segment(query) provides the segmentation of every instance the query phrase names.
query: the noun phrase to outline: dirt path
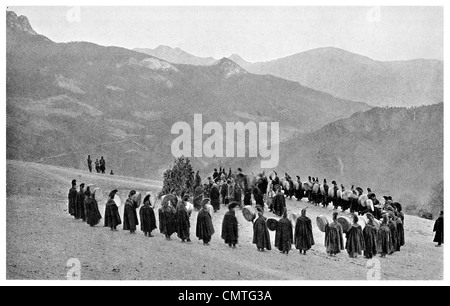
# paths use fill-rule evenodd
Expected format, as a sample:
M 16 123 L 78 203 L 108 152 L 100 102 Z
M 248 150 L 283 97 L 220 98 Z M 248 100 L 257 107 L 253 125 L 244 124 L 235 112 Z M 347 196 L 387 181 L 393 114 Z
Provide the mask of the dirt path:
M 123 200 L 131 188 L 140 191 L 156 191 L 161 187 L 160 182 L 127 177 L 103 175 L 84 171 L 27 162 L 7 161 L 7 279 L 65 279 L 69 269 L 66 265 L 71 258 L 76 258 L 81 263 L 81 279 L 90 280 L 247 280 L 366 280 L 369 271 L 366 260 L 361 257 L 351 260 L 345 252 L 332 259 L 326 255 L 323 244 L 324 235 L 315 224 L 315 219 L 320 213 L 331 219 L 331 211 L 309 205 L 308 215 L 313 221 L 313 230 L 316 243 L 311 251 L 305 256 L 294 250 L 288 255 L 282 255 L 275 248 L 261 254 L 252 243 L 252 225 L 243 218 L 241 212 L 237 211 L 240 238 L 237 249 L 231 249 L 220 239 L 221 223 L 225 211 L 223 207 L 213 218 L 215 233 L 210 246 L 206 247 L 195 238 L 196 211 L 191 218 L 191 243 L 181 243 L 174 234 L 172 241 L 166 241 L 158 231 L 154 231 L 155 238 L 146 238 L 140 231 L 134 236 L 123 230 L 113 232 L 101 226 L 91 228 L 80 221 L 74 219 L 67 214 L 67 193 L 73 177 L 79 182 L 92 183 L 103 189 L 105 196 L 111 189 L 118 189 Z M 405 225 L 406 244 L 402 251 L 384 259 L 377 257 L 380 264 L 381 279 L 398 280 L 426 280 L 443 278 L 443 248 L 434 248 L 432 231 L 433 221 L 406 216 Z M 307 203 L 287 200 L 288 209 L 298 213 Z M 274 241 L 274 232 L 270 232 L 272 245 Z M 275 218 L 271 213 L 266 213 L 266 217 Z

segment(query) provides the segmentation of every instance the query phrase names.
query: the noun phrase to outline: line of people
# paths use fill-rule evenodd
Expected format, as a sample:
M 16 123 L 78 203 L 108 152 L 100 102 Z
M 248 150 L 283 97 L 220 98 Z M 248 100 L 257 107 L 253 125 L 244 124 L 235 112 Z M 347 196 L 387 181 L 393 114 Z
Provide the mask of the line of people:
M 363 252 L 367 259 L 379 253 L 383 258 L 386 254 L 392 254 L 404 245 L 404 228 L 400 219 L 391 211 L 383 216 L 383 221 L 379 229 L 375 227 L 373 214 L 367 214 L 369 221 L 363 231 L 358 222 L 358 217 L 354 214 L 352 227 L 346 234 L 346 243 L 344 247 L 343 231 L 342 226 L 337 221 L 338 213 L 333 211 L 333 222 L 326 225 L 325 236 L 325 242 L 326 252 L 331 256 L 338 254 L 345 248 L 351 258 Z M 296 219 L 294 231 L 291 222 L 288 218 L 285 207 L 281 219 L 277 222 L 274 245 L 282 254 L 289 254 L 294 244 L 301 254 L 305 254 L 315 244 L 314 239 L 311 220 L 306 216 L 306 207 L 301 211 L 301 215 Z M 192 211 L 189 207 L 189 197 L 184 195 L 182 201 L 176 195 L 172 195 L 168 201 L 163 201 L 162 206 L 158 211 L 159 215 L 159 230 L 169 241 L 175 232 L 182 242 L 190 242 L 190 218 Z M 140 220 L 137 215 L 138 204 L 132 199 L 137 191 L 131 190 L 124 205 L 123 230 L 127 230 L 132 234 L 136 233 L 136 228 L 139 223 L 146 237 L 153 237 L 152 233 L 157 227 L 155 216 L 149 194 L 144 198 L 143 205 L 139 210 Z M 84 184 L 80 184 L 80 191 L 76 191 L 76 180 L 72 180 L 72 187 L 69 191 L 69 213 L 77 219 L 81 219 L 91 226 L 99 224 L 101 216 L 95 196 L 89 185 L 84 191 Z M 206 198 L 202 200 L 197 217 L 196 237 L 208 246 L 215 231 L 212 219 L 214 208 L 210 203 L 210 199 Z M 227 205 L 228 211 L 223 217 L 221 237 L 230 248 L 237 248 L 239 233 L 236 212 L 242 205 L 238 202 L 233 201 Z M 267 219 L 264 215 L 264 208 L 258 205 L 257 210 L 258 217 L 253 222 L 253 242 L 259 251 L 271 250 L 271 245 Z M 117 204 L 114 200 L 117 190 L 113 190 L 109 194 L 105 209 L 104 226 L 116 231 L 118 226 L 122 224 Z
M 105 174 L 106 168 L 106 162 L 103 156 L 102 155 L 99 161 L 98 157 L 95 162 L 95 170 L 98 174 L 99 173 Z M 93 168 L 92 169 L 92 164 L 93 162 L 90 156 L 91 155 L 88 155 L 87 162 L 89 172 L 93 173 L 92 172 Z M 114 173 L 112 169 L 110 173 L 112 175 L 114 175 Z

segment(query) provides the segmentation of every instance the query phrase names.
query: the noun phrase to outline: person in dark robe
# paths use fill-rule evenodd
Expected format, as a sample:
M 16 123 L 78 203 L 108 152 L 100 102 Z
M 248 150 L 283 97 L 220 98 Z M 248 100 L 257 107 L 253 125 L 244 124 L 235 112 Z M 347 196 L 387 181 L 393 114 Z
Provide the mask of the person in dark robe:
M 84 205 L 83 205 L 86 209 L 86 222 L 92 227 L 93 227 L 99 223 L 102 217 L 98 207 L 98 204 L 94 197 L 94 195 L 89 186 L 88 186 L 85 192 L 84 193 Z
M 217 182 L 220 177 L 220 175 L 216 168 L 215 167 L 213 174 L 213 178 L 214 182 L 218 183 Z
M 236 244 L 238 243 L 238 223 L 237 219 L 235 215 L 235 211 L 236 207 L 240 205 L 236 202 L 231 202 L 228 206 L 229 212 L 225 213 L 222 224 L 222 228 L 221 237 L 224 241 L 225 243 L 229 245 L 229 247 L 236 248 Z
M 338 212 L 333 212 L 332 216 L 333 220 L 331 223 L 326 225 L 325 230 L 325 243 L 326 251 L 330 256 L 334 256 L 339 253 L 344 249 L 343 234 L 343 230 L 341 225 L 337 221 Z
M 136 195 L 136 190 L 131 190 L 126 201 L 125 202 L 124 209 L 123 226 L 123 230 L 129 230 L 131 234 L 135 234 L 137 225 L 139 224 L 136 209 L 135 203 L 134 203 L 132 198 L 135 193 Z
M 312 189 L 313 183 L 311 177 L 312 176 L 308 176 L 308 182 L 307 182 L 310 187 L 306 192 L 306 195 L 308 199 L 308 203 L 309 202 L 311 203 L 313 200 L 312 193 Z
M 341 186 L 341 195 L 342 195 L 340 200 L 340 204 L 342 212 L 345 212 L 349 207 L 350 202 L 347 200 L 345 200 L 344 195 L 345 191 L 345 187 L 342 183 Z
M 184 199 L 177 204 L 176 212 L 177 230 L 177 236 L 181 239 L 183 243 L 187 241 L 188 242 L 190 242 L 190 223 L 189 216 L 186 205 L 185 199 Z
M 398 236 L 397 225 L 395 219 L 395 215 L 393 211 L 389 211 L 388 214 L 388 225 L 390 230 L 391 236 L 391 249 L 389 255 L 391 255 L 398 250 L 399 250 L 399 241 Z
M 98 159 L 96 159 L 95 164 L 95 169 L 97 173 L 100 173 L 100 164 Z
M 240 184 L 235 183 L 234 185 L 233 192 L 233 197 L 232 201 L 235 202 L 237 202 L 241 207 L 242 201 L 242 188 L 238 185 Z
M 87 160 L 87 161 L 89 172 L 92 172 L 92 160 L 89 154 Z
M 346 249 L 348 254 L 350 258 L 356 258 L 359 254 L 360 256 L 365 248 L 365 241 L 363 231 L 361 225 L 357 224 L 359 220 L 357 215 L 353 213 L 353 223 L 351 227 L 346 234 Z
M 405 245 L 405 241 L 404 226 L 402 218 L 398 217 L 400 216 L 397 205 L 394 208 L 395 217 L 395 221 L 397 229 L 397 249 L 395 250 L 400 251 L 400 248 Z
M 382 219 L 382 212 L 381 205 L 379 201 L 374 193 L 370 192 L 369 194 L 368 192 L 368 199 L 372 200 L 374 212 L 373 210 L 373 215 L 375 219 L 380 220 Z M 363 213 L 364 213 L 364 211 L 360 212 Z
M 215 183 L 213 183 L 213 185 L 211 188 L 209 197 L 212 205 L 214 209 L 214 212 L 217 212 L 220 208 L 220 193 L 218 185 Z
M 78 195 L 76 188 L 76 181 L 74 178 L 71 183 L 72 187 L 70 189 L 68 193 L 68 213 L 76 218 L 76 211 L 77 193 Z
M 101 173 L 104 174 L 105 174 L 106 167 L 106 163 L 104 158 L 103 157 L 102 155 L 101 158 L 99 162 L 100 168 Z
M 388 217 L 385 213 L 382 218 L 382 222 L 378 231 L 377 240 L 377 252 L 381 255 L 379 256 L 384 257 L 391 252 L 391 234 L 390 229 L 388 223 Z
M 359 187 L 356 188 L 356 190 L 353 184 L 351 187 L 352 194 L 356 196 L 354 198 L 353 196 L 349 198 L 349 203 L 350 213 L 358 213 L 358 215 L 362 215 L 370 211 L 362 211 L 358 199 L 361 194 L 362 196 L 363 190 Z
M 239 185 L 242 190 L 244 188 L 244 184 L 246 181 L 246 176 L 243 172 L 241 168 L 236 169 L 238 170 L 236 174 L 235 181 L 237 185 Z
M 329 189 L 329 187 L 326 179 L 324 179 L 322 187 L 323 191 L 321 189 L 322 195 L 322 205 L 324 208 L 328 207 L 329 203 L 328 193 Z
M 201 203 L 203 199 L 204 191 L 202 186 L 200 185 L 194 189 L 194 194 L 193 203 L 194 207 L 198 210 L 201 209 Z
M 313 234 L 312 227 L 312 223 L 309 217 L 306 216 L 306 206 L 301 212 L 301 216 L 298 217 L 296 221 L 294 239 L 295 247 L 299 250 L 300 254 L 306 255 L 306 251 L 310 250 L 313 245 L 315 244 Z
M 366 259 L 370 259 L 377 254 L 377 241 L 378 233 L 376 227 L 374 223 L 374 217 L 371 213 L 366 214 L 368 221 L 363 231 L 365 245 L 364 252 L 364 256 Z
M 226 204 L 226 199 L 228 192 L 228 183 L 224 180 L 223 180 L 221 185 L 220 188 L 221 202 L 222 204 Z
M 275 175 L 275 176 L 272 181 L 272 187 L 274 192 L 277 192 L 277 186 L 281 185 L 280 184 L 280 180 L 276 172 L 274 171 L 273 171 Z
M 252 190 L 247 186 L 245 186 L 244 190 L 244 194 L 243 205 L 245 206 L 252 205 Z
M 398 202 L 394 202 L 394 211 L 396 216 L 401 219 L 401 220 L 404 225 L 405 220 L 404 215 L 402 211 L 402 205 L 399 203 Z
M 261 191 L 262 195 L 265 195 L 267 193 L 268 185 L 268 181 L 267 177 L 263 173 L 257 184 L 257 188 Z
M 287 217 L 287 211 L 285 211 L 282 218 L 278 221 L 276 230 L 275 239 L 275 247 L 277 247 L 281 253 L 286 254 L 288 254 L 292 247 L 293 242 L 293 231 L 292 224 L 288 218 Z
M 332 181 L 333 187 L 333 196 L 334 194 L 333 200 L 332 198 L 334 210 L 338 210 L 337 209 L 340 205 L 340 198 L 338 196 L 339 186 L 338 188 L 337 183 L 336 181 Z
M 265 207 L 264 200 L 264 196 L 260 189 L 259 188 L 255 186 L 252 191 L 254 199 L 255 199 L 256 206 L 261 208 L 264 212 L 264 205 Z
M 203 240 L 203 245 L 208 245 L 211 240 L 211 238 L 214 233 L 214 227 L 212 221 L 212 217 L 207 207 L 207 205 L 209 201 L 209 199 L 205 199 L 202 203 L 202 207 L 198 213 L 197 217 L 196 230 L 196 236 L 199 240 Z
M 440 211 L 439 217 L 436 220 L 434 224 L 433 231 L 434 233 L 435 231 L 435 236 L 433 242 L 435 242 L 437 243 L 436 247 L 440 247 L 444 242 L 444 228 L 443 211 Z
M 285 211 L 286 207 L 285 197 L 282 192 L 281 190 L 281 186 L 278 185 L 276 194 L 273 201 L 273 211 L 277 216 L 281 216 L 284 211 Z
M 304 192 L 302 187 L 302 183 L 300 177 L 296 175 L 298 188 L 296 190 L 295 188 L 294 194 L 298 202 L 299 201 L 304 197 Z
M 162 206 L 158 211 L 159 215 L 159 229 L 161 233 L 165 235 L 166 240 L 171 240 L 171 235 L 177 231 L 176 210 L 174 206 L 177 204 L 175 197 L 172 204 L 172 200 L 168 201 L 163 201 Z
M 121 224 L 122 224 L 117 204 L 115 203 L 114 198 L 118 190 L 114 190 L 109 193 L 109 198 L 106 204 L 105 211 L 104 226 L 106 227 L 110 227 L 112 231 L 117 231 L 117 226 Z
M 313 204 L 317 206 L 320 202 L 320 188 L 318 180 L 317 180 L 313 178 L 312 181 L 313 184 L 311 194 L 311 199 Z
M 152 235 L 152 231 L 157 228 L 155 215 L 154 212 L 152 205 L 150 201 L 150 195 L 146 195 L 143 202 L 143 206 L 141 207 L 139 212 L 141 229 L 146 237 L 155 237 Z
M 84 188 L 85 184 L 81 182 L 79 192 L 77 193 L 76 208 L 76 219 L 82 219 L 83 223 L 84 222 L 86 221 L 85 206 L 85 192 Z
M 202 182 L 200 175 L 199 176 L 199 171 L 197 171 L 195 175 L 194 183 L 194 187 L 193 185 L 194 191 L 197 187 L 201 186 L 201 180 Z
M 263 212 L 260 208 L 258 211 L 258 218 L 254 221 L 253 226 L 253 244 L 256 244 L 258 251 L 271 250 L 270 236 L 269 233 L 267 226 L 266 219 L 263 214 Z

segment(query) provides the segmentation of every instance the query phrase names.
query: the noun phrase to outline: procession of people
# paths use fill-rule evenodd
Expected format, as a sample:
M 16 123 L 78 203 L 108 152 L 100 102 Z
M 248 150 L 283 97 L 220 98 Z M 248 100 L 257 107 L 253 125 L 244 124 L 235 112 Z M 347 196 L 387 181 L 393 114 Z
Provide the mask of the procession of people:
M 203 182 L 197 171 L 193 191 L 179 190 L 165 196 L 158 211 L 159 231 L 170 241 L 174 233 L 182 243 L 191 242 L 191 215 L 193 207 L 198 210 L 195 235 L 205 246 L 209 245 L 215 232 L 213 215 L 222 208 L 228 209 L 222 220 L 221 239 L 231 248 L 235 248 L 239 240 L 239 224 L 235 211 L 254 206 L 254 214 L 251 219 L 253 232 L 253 243 L 258 251 L 264 252 L 273 249 L 269 230 L 275 231 L 274 246 L 283 254 L 288 254 L 294 248 L 304 255 L 315 245 L 311 219 L 307 217 L 307 207 L 302 208 L 300 215 L 293 220 L 289 217 L 285 199 L 295 197 L 298 201 L 306 197 L 309 204 L 326 208 L 332 203 L 333 210 L 331 222 L 326 221 L 323 230 L 325 251 L 330 256 L 335 256 L 345 250 L 350 258 L 354 258 L 362 254 L 367 260 L 377 255 L 384 257 L 400 251 L 405 244 L 404 225 L 404 215 L 400 204 L 393 201 L 391 196 L 384 196 L 384 204 L 379 203 L 371 189 L 367 188 L 368 194 L 364 195 L 361 188 L 352 186 L 349 191 L 356 196 L 343 197 L 345 189 L 342 184 L 340 189 L 334 180 L 331 187 L 326 185 L 326 179 L 320 185 L 318 178 L 309 177 L 307 182 L 301 183 L 299 175 L 294 183 L 287 173 L 281 180 L 274 171 L 269 175 L 245 176 L 240 168 L 236 172 L 214 169 L 213 175 Z M 152 232 L 158 228 L 154 211 L 155 205 L 148 193 L 144 198 L 142 207 L 134 200 L 135 190 L 130 191 L 124 205 L 123 217 L 120 216 L 118 206 L 114 199 L 118 190 L 110 191 L 105 210 L 104 226 L 116 232 L 119 225 L 125 230 L 135 235 L 138 225 L 146 237 L 154 237 Z M 82 182 L 77 192 L 75 179 L 68 195 L 68 213 L 92 226 L 98 225 L 101 218 L 94 192 Z M 434 240 L 440 246 L 443 242 L 443 211 L 434 228 L 436 235 Z M 341 214 L 349 220 L 344 227 L 339 219 Z M 267 210 L 280 219 L 268 218 L 265 214 Z M 360 216 L 365 216 L 364 229 L 360 223 Z M 365 206 L 358 197 L 365 199 Z

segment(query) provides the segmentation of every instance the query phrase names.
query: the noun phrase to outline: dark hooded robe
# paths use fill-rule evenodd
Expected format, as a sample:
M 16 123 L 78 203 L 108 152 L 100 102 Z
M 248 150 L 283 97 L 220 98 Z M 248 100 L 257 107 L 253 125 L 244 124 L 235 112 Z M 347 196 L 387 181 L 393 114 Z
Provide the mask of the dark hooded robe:
M 196 232 L 196 236 L 199 240 L 203 240 L 204 243 L 209 243 L 213 234 L 214 234 L 214 229 L 212 221 L 212 218 L 206 207 L 203 207 L 199 212 L 197 216 Z
M 301 251 L 305 251 L 310 250 L 313 245 L 315 244 L 313 236 L 312 225 L 310 218 L 309 218 L 305 216 L 301 216 L 297 218 L 295 229 L 295 248 Z
M 291 222 L 285 217 L 283 217 L 278 221 L 275 236 L 275 247 L 277 247 L 280 251 L 285 252 L 289 252 L 291 249 L 293 242 L 293 230 Z
M 260 190 L 262 194 L 266 194 L 267 192 L 268 185 L 268 181 L 266 177 L 262 177 L 259 181 L 257 185 L 257 188 Z
M 169 237 L 174 233 L 177 231 L 176 211 L 171 205 L 167 205 L 167 206 L 159 208 L 158 212 L 159 214 L 159 228 L 160 232 Z
M 286 208 L 285 197 L 282 192 L 277 192 L 277 193 L 274 198 L 273 203 L 273 209 L 275 214 L 279 216 L 281 216 L 282 215 Z
M 253 225 L 253 244 L 256 244 L 257 248 L 260 249 L 264 249 L 271 250 L 270 236 L 269 233 L 267 226 L 266 220 L 268 220 L 263 216 L 259 216 L 261 217 L 257 218 Z
M 221 238 L 224 239 L 225 243 L 228 244 L 237 244 L 238 242 L 238 224 L 236 216 L 234 211 L 227 211 L 229 212 L 225 213 L 222 225 L 222 231 Z
M 233 201 L 237 202 L 237 203 L 241 204 L 242 196 L 242 188 L 238 185 L 237 184 L 234 186 L 233 193 Z
M 144 204 L 141 208 L 139 212 L 141 229 L 145 234 L 150 233 L 155 229 L 157 228 L 155 215 L 154 212 L 153 208 L 148 204 Z
M 378 231 L 377 240 L 377 250 L 380 255 L 383 256 L 390 253 L 391 251 L 391 234 L 389 226 L 386 224 L 382 224 L 379 229 Z
M 210 202 L 214 209 L 214 211 L 216 211 L 220 209 L 220 193 L 219 188 L 215 185 L 213 185 L 210 192 Z
M 343 235 L 343 231 L 342 227 L 337 221 L 333 221 L 332 223 L 326 225 L 325 230 L 325 241 L 326 253 L 334 255 L 340 253 L 344 248 Z
M 391 254 L 398 250 L 399 248 L 398 242 L 399 244 L 398 238 L 398 234 L 396 221 L 390 220 L 388 222 L 388 226 L 390 230 L 391 237 L 390 238 L 391 245 L 390 247 L 391 252 L 388 254 Z
M 444 242 L 444 221 L 443 216 L 438 216 L 440 217 L 436 219 L 433 229 L 433 232 L 435 232 L 435 236 L 433 242 L 435 242 L 439 244 L 443 244 Z
M 86 220 L 85 207 L 85 192 L 84 190 L 80 190 L 77 194 L 76 205 L 76 216 L 74 216 L 78 219 L 82 219 L 84 221 Z
M 323 207 L 327 207 L 329 204 L 328 191 L 329 193 L 329 186 L 325 183 L 324 182 L 323 186 L 322 203 Z
M 76 209 L 77 193 L 78 195 L 76 188 L 72 187 L 69 191 L 68 196 L 68 210 L 69 214 L 75 217 L 76 217 Z
M 118 208 L 114 200 L 110 198 L 107 202 L 106 204 L 105 211 L 105 221 L 104 226 L 106 227 L 110 227 L 111 229 L 115 229 L 118 225 L 122 224 L 121 219 Z
M 375 226 L 369 222 L 370 223 L 367 223 L 363 231 L 365 245 L 364 250 L 364 256 L 367 258 L 371 258 L 377 254 L 377 242 L 378 234 L 377 230 Z
M 83 205 L 86 209 L 86 221 L 90 226 L 94 226 L 98 224 L 100 221 L 102 217 L 98 207 L 98 203 L 97 202 L 93 197 L 89 196 L 85 196 L 84 201 L 84 205 Z
M 301 200 L 304 196 L 304 191 L 302 187 L 302 182 L 298 181 L 299 187 L 298 185 L 298 189 L 296 189 L 294 193 L 296 198 L 298 199 L 296 200 Z
M 350 257 L 353 257 L 358 254 L 361 255 L 363 251 L 365 248 L 365 242 L 362 227 L 357 223 L 353 224 L 349 230 L 346 234 L 346 250 Z
M 137 225 L 139 224 L 137 214 L 135 207 L 135 206 L 132 200 L 128 198 L 125 202 L 124 211 L 123 230 L 130 230 L 130 232 L 135 232 L 136 230 Z
M 251 201 L 252 197 L 251 199 L 252 194 L 251 190 L 249 188 L 245 188 L 244 191 L 244 198 L 243 202 L 244 206 L 252 205 L 252 199 Z
M 222 184 L 220 190 L 222 204 L 226 204 L 226 198 L 228 194 L 228 184 L 224 183 L 226 184 Z
M 400 251 L 400 247 L 405 245 L 405 241 L 404 228 L 402 220 L 399 218 L 397 218 L 395 222 L 396 222 L 397 230 L 397 235 L 398 239 L 397 244 L 397 251 Z
M 260 206 L 262 210 L 263 208 L 264 210 L 264 198 L 263 194 L 259 188 L 258 187 L 254 187 L 253 190 L 253 194 L 256 204 L 256 206 Z
M 190 239 L 190 224 L 189 215 L 187 211 L 186 205 L 182 200 L 177 206 L 176 212 L 177 230 L 177 237 L 183 240 Z
M 200 186 L 199 186 L 195 188 L 194 195 L 193 204 L 196 209 L 201 209 L 201 205 L 203 198 L 203 188 Z
M 336 185 L 335 185 L 331 188 L 333 188 L 333 194 L 334 196 L 332 202 L 333 200 L 333 204 L 335 210 L 336 209 L 341 205 L 340 200 L 341 200 L 338 196 L 339 187 Z

